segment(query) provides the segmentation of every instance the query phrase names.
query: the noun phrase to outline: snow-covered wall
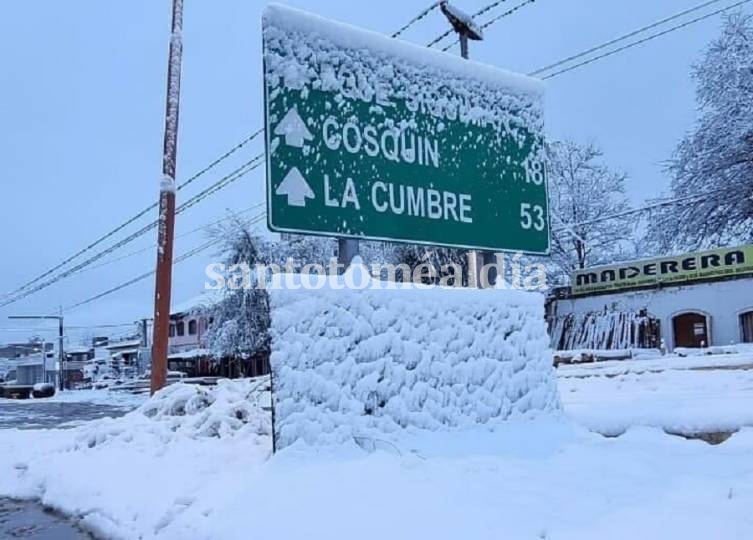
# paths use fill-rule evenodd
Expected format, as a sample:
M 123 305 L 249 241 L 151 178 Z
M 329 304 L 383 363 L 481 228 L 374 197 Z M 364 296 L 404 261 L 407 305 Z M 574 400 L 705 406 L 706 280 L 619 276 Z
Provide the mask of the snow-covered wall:
M 661 337 L 670 351 L 675 345 L 673 326 L 673 319 L 678 315 L 690 312 L 700 313 L 706 316 L 710 345 L 726 345 L 740 343 L 743 337 L 740 320 L 740 314 L 753 311 L 753 279 L 739 279 L 690 285 L 667 287 L 661 289 L 626 292 L 556 300 L 556 316 L 561 317 L 568 314 L 583 314 L 593 312 L 637 311 L 645 309 L 648 316 L 661 320 Z
M 559 411 L 560 405 L 544 319 L 542 295 L 513 290 L 426 289 L 408 285 L 387 289 L 387 282 L 377 282 L 377 290 L 363 268 L 363 273 L 352 282 L 369 287 L 359 291 L 343 288 L 344 278 L 332 278 L 319 290 L 291 289 L 300 284 L 300 276 L 288 277 L 281 290 L 270 290 L 272 354 L 276 441 L 278 450 L 300 439 L 310 444 L 332 444 L 362 438 L 388 438 L 390 434 L 406 428 L 437 430 L 501 422 L 511 418 L 530 417 Z

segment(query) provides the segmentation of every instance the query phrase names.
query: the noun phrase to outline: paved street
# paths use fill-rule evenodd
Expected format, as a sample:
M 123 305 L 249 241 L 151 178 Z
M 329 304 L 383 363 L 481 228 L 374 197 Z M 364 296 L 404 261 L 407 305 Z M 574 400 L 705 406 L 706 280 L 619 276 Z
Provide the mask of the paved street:
M 16 428 L 21 429 L 32 429 L 65 428 L 68 423 L 73 422 L 91 420 L 109 416 L 114 417 L 122 416 L 133 407 L 105 405 L 86 402 L 50 402 L 42 401 L 36 402 L 5 400 L 0 400 L 0 429 Z
M 65 402 L 0 400 L 0 429 L 54 429 L 72 427 L 72 423 L 106 417 L 117 417 L 123 415 L 134 407 L 105 405 L 86 402 Z M 27 501 L 18 501 L 0 498 L 0 538 L 14 538 L 40 540 L 76 540 L 92 538 L 63 518 L 46 510 L 39 504 Z
M 76 528 L 72 524 L 56 515 L 43 509 L 40 505 L 29 502 L 0 499 L 0 538 L 36 539 L 41 540 L 80 540 L 92 538 L 90 536 Z

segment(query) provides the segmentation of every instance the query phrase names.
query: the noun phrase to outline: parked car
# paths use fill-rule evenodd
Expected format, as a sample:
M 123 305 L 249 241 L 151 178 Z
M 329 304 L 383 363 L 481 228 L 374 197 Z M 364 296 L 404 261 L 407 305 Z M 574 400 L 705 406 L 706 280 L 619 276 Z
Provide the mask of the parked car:
M 50 383 L 38 383 L 33 385 L 32 392 L 32 396 L 35 398 L 47 398 L 51 397 L 55 395 L 55 385 Z

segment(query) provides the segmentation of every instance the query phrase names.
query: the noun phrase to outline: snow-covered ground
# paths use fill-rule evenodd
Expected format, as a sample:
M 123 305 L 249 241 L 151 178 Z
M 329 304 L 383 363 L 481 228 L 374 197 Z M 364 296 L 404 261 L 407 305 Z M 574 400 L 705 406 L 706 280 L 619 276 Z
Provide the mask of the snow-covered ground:
M 733 431 L 745 426 L 753 427 L 753 349 L 734 354 L 680 357 L 675 355 L 643 360 L 610 361 L 601 363 L 560 366 L 557 371 L 561 398 L 568 414 L 586 427 L 604 434 L 619 434 L 631 426 L 655 426 L 674 433 L 692 434 L 704 432 Z
M 121 419 L 96 421 L 70 430 L 0 431 L 0 495 L 35 498 L 81 520 L 82 524 L 105 538 L 246 539 L 249 535 L 289 539 L 480 538 L 582 539 L 623 538 L 753 538 L 753 427 L 743 427 L 723 444 L 715 445 L 666 434 L 662 428 L 679 425 L 678 418 L 695 428 L 722 429 L 748 425 L 753 389 L 752 372 L 744 369 L 697 369 L 696 359 L 669 356 L 659 359 L 559 367 L 558 376 L 566 416 L 448 432 L 407 431 L 399 441 L 363 440 L 336 447 L 309 447 L 299 442 L 271 457 L 266 388 L 255 381 L 225 382 L 215 391 L 178 384 Z M 619 437 L 606 438 L 579 425 L 625 429 Z M 704 363 L 719 366 L 721 358 L 707 356 Z

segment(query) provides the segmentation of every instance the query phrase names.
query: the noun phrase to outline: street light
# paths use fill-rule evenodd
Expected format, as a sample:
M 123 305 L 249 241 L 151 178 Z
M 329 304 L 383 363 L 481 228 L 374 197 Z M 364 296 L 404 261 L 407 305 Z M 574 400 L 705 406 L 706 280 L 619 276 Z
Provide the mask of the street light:
M 64 390 L 64 370 L 63 368 L 64 364 L 63 341 L 64 335 L 63 316 L 50 316 L 27 315 L 23 316 L 9 316 L 8 319 L 23 320 L 57 320 L 59 327 L 59 364 L 60 380 L 59 384 L 60 390 Z
M 461 46 L 461 55 L 464 59 L 468 59 L 468 39 L 478 41 L 483 40 L 483 31 L 475 22 L 472 17 L 448 2 L 445 1 L 440 3 L 440 8 L 442 12 L 446 17 L 459 37 Z

